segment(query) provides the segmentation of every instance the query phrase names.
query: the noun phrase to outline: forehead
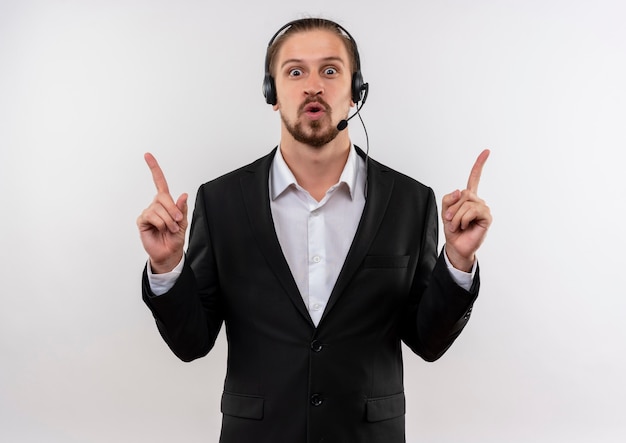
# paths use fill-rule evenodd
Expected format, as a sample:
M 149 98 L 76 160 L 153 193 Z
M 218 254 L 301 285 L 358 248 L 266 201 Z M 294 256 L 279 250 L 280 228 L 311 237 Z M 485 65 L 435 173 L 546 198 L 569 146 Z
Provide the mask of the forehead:
M 349 58 L 347 49 L 345 39 L 336 33 L 326 30 L 313 30 L 295 33 L 285 38 L 281 45 L 276 58 L 278 68 L 290 60 L 312 61 L 325 59 L 330 57 L 340 59 L 345 65 L 349 64 Z

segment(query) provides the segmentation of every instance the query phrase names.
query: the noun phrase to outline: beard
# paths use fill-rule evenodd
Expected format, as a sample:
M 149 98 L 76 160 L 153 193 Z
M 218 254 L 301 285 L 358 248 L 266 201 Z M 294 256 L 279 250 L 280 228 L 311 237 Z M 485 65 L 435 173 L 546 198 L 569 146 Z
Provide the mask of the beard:
M 325 121 L 332 121 L 330 107 L 322 98 L 316 98 L 305 101 L 299 108 L 298 117 L 304 112 L 304 108 L 307 104 L 315 102 L 324 107 L 325 115 L 322 119 L 309 121 L 303 121 L 298 119 L 295 124 L 287 120 L 285 116 L 281 113 L 281 118 L 287 130 L 294 139 L 301 143 L 317 148 L 321 147 L 329 143 L 336 138 L 340 131 L 335 126 Z

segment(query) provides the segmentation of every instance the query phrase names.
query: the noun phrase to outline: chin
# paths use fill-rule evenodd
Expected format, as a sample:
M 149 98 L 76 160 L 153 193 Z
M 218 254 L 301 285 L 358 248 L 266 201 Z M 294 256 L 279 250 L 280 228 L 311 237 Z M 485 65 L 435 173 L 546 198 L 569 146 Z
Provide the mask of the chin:
M 335 139 L 339 133 L 339 131 L 336 126 L 332 125 L 329 116 L 319 120 L 304 122 L 301 120 L 294 124 L 289 122 L 281 115 L 285 127 L 289 133 L 296 141 L 315 148 L 320 148 L 326 145 Z
M 320 148 L 326 145 L 335 139 L 339 133 L 336 127 L 330 127 L 324 130 L 313 130 L 308 133 L 304 133 L 304 131 L 296 131 L 292 134 L 297 141 L 316 148 Z

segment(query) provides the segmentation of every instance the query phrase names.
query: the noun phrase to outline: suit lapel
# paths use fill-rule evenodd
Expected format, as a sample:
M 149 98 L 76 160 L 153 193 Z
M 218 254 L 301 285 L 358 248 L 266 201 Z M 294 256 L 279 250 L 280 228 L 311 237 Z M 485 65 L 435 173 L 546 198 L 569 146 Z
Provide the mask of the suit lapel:
M 270 207 L 269 184 L 269 170 L 276 151 L 275 148 L 271 153 L 246 167 L 247 173 L 241 180 L 242 194 L 248 216 L 248 220 L 260 249 L 268 264 L 300 313 L 314 328 L 312 321 L 286 261 L 276 234 Z
M 394 184 L 392 176 L 385 173 L 384 167 L 371 159 L 367 159 L 367 199 L 358 228 L 347 256 L 322 317 L 319 324 L 321 324 L 346 288 L 363 261 L 379 228 L 386 211 Z M 363 157 L 365 154 L 357 148 L 358 153 Z

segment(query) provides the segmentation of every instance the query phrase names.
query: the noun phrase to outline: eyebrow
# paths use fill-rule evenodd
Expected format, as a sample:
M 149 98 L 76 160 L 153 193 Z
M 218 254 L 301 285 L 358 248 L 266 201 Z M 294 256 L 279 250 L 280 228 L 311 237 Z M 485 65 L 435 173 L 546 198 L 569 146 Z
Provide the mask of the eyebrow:
M 343 65 L 345 65 L 345 62 L 341 57 L 337 56 L 328 56 L 330 57 L 325 57 L 321 59 L 321 61 L 325 62 L 336 61 L 334 62 L 339 62 Z M 286 65 L 292 63 L 302 63 L 303 59 L 292 58 L 286 60 L 282 63 L 280 67 L 282 68 Z

